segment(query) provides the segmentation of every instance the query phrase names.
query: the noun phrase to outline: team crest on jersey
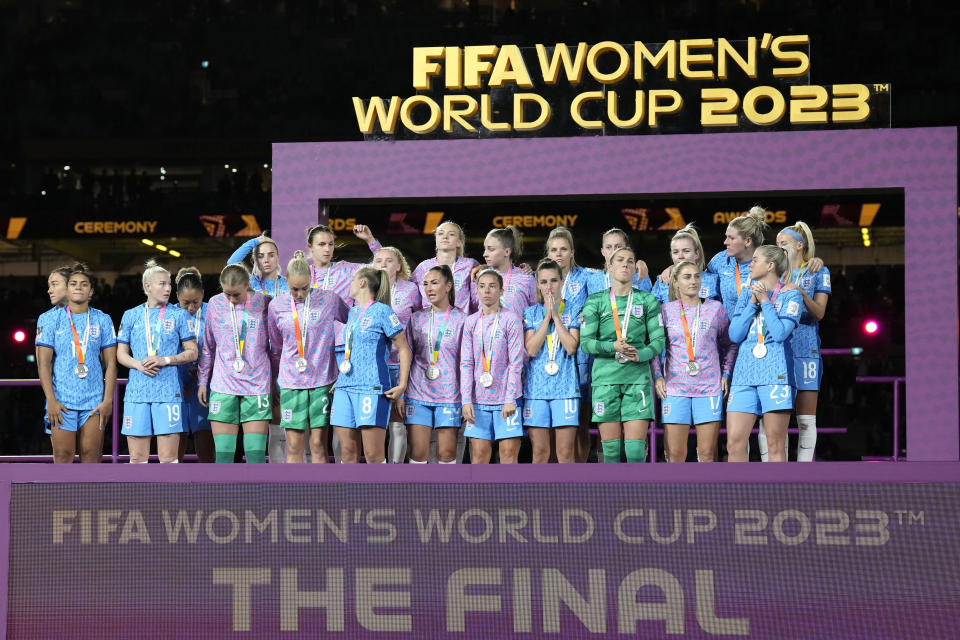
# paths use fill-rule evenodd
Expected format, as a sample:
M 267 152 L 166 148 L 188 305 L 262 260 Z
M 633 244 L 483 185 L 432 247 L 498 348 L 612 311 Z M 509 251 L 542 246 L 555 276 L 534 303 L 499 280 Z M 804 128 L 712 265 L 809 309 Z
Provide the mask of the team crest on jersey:
M 564 325 L 569 325 L 571 321 L 571 317 L 569 313 L 565 313 L 561 314 L 561 320 Z
M 574 294 L 575 294 L 579 293 L 581 286 L 579 282 L 571 282 L 567 284 L 569 291 Z
M 700 323 L 699 327 L 699 331 L 705 331 L 709 329 L 710 320 L 701 320 Z
M 401 326 L 401 323 L 398 317 L 394 312 L 390 316 L 390 322 L 393 327 L 397 327 Z
M 494 336 L 495 339 L 503 339 L 505 336 L 504 332 L 502 328 L 498 328 Z
M 796 301 L 792 301 L 788 304 L 787 311 L 787 315 L 795 315 L 799 313 L 799 305 Z
M 806 289 L 810 287 L 812 283 L 812 276 L 805 276 L 800 279 L 799 287 Z
M 191 333 L 195 333 L 195 323 L 194 319 L 190 318 L 187 322 L 188 322 L 188 329 Z M 121 333 L 122 331 L 122 326 L 121 328 Z
M 97 325 L 91 325 L 90 328 L 90 337 L 95 338 L 99 338 L 100 334 L 100 327 Z
M 164 319 L 163 324 L 163 328 L 164 332 L 168 333 L 172 331 L 174 327 L 174 320 L 170 318 Z
M 131 429 L 133 423 L 132 416 L 124 416 L 123 421 L 123 427 L 126 431 L 127 430 Z
M 704 298 L 708 298 L 709 296 L 709 291 L 708 287 L 704 286 L 702 286 L 699 295 L 699 297 Z
M 254 318 L 248 318 L 247 322 L 248 330 L 254 331 L 257 330 L 258 326 L 258 319 Z
M 369 328 L 370 327 L 372 323 L 372 319 L 366 317 L 362 319 L 360 323 L 361 329 L 365 330 Z
M 831 287 L 830 280 L 830 275 L 825 273 L 822 277 L 822 282 L 824 286 L 825 287 L 829 288 Z
M 662 406 L 662 414 L 664 418 L 668 417 L 670 414 L 672 405 L 668 403 L 664 403 Z
M 594 402 L 594 412 L 599 416 L 605 415 L 604 414 L 605 405 L 604 402 Z
M 523 416 L 524 420 L 528 420 L 532 419 L 533 415 L 533 408 L 529 406 L 523 408 Z
M 320 312 L 316 310 L 311 310 L 308 317 L 309 321 L 314 322 L 319 321 L 320 319 Z
M 633 305 L 631 310 L 631 314 L 636 318 L 641 318 L 643 315 L 644 309 L 642 305 Z
M 291 422 L 292 420 L 292 415 L 293 413 L 291 409 L 283 409 L 282 412 L 282 421 L 285 422 Z
M 216 414 L 219 413 L 221 404 L 220 401 L 214 401 L 210 403 L 210 413 Z

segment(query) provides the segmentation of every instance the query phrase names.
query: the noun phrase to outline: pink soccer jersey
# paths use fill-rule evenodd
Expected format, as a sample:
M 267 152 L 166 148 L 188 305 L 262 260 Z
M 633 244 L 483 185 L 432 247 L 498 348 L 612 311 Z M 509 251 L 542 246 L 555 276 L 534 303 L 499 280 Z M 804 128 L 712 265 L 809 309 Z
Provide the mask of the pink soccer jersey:
M 237 357 L 231 315 L 231 306 L 224 294 L 218 294 L 208 302 L 206 320 L 204 324 L 204 336 L 199 365 L 199 384 L 208 386 L 210 390 L 231 395 L 244 396 L 265 394 L 271 392 L 271 371 L 267 327 L 267 314 L 269 298 L 258 292 L 248 291 L 246 303 L 235 306 L 237 331 L 242 333 L 245 316 L 246 332 L 242 355 L 244 366 L 241 372 L 236 372 L 233 365 Z
M 537 294 L 536 279 L 532 274 L 528 274 L 516 267 L 512 267 L 508 272 L 501 274 L 503 278 L 503 293 L 501 299 L 501 307 L 521 317 L 526 307 L 537 304 Z M 475 309 L 480 308 L 477 292 L 476 284 L 474 281 L 471 285 L 471 299 Z
M 654 377 L 666 377 L 667 395 L 682 397 L 713 397 L 721 394 L 721 375 L 731 376 L 737 353 L 737 346 L 730 342 L 728 331 L 730 322 L 722 302 L 710 299 L 702 301 L 698 323 L 696 306 L 688 306 L 684 308 L 691 336 L 696 326 L 696 338 L 695 359 L 700 368 L 697 376 L 690 376 L 687 371 L 688 351 L 680 311 L 681 302 L 676 300 L 663 305 L 661 312 L 668 340 L 665 354 L 666 376 L 659 357 L 653 360 Z
M 481 350 L 483 341 L 489 346 L 491 342 L 491 334 L 496 314 L 484 316 L 481 310 L 466 319 L 463 329 L 460 370 L 461 404 L 471 403 L 489 405 L 500 405 L 508 402 L 513 403 L 522 396 L 521 374 L 524 361 L 523 331 L 522 320 L 517 314 L 507 311 L 500 311 L 496 332 L 492 338 L 492 347 L 487 356 L 490 360 L 490 372 L 494 378 L 491 387 L 483 387 L 479 380 L 484 371 Z
M 272 357 L 278 370 L 278 386 L 284 389 L 311 389 L 331 384 L 337 379 L 337 366 L 334 352 L 335 322 L 345 323 L 349 309 L 335 292 L 311 288 L 309 299 L 309 311 L 305 313 L 305 303 L 295 303 L 301 331 L 306 334 L 303 345 L 304 357 L 307 361 L 307 370 L 301 373 L 296 368 L 299 352 L 291 304 L 292 296 L 288 293 L 281 294 L 269 304 L 268 327 Z
M 472 258 L 460 257 L 450 267 L 454 277 L 455 306 L 467 315 L 477 307 L 472 307 L 471 296 L 471 285 L 470 272 L 479 263 Z M 411 275 L 411 281 L 418 286 L 421 297 L 421 303 L 424 309 L 430 308 L 430 303 L 426 296 L 423 286 L 423 280 L 427 272 L 438 264 L 438 260 L 434 257 L 420 263 Z
M 421 309 L 421 294 L 418 286 L 411 281 L 397 280 L 391 294 L 391 306 L 404 327 L 406 327 L 413 313 Z M 391 341 L 390 354 L 387 365 L 399 365 L 399 353 L 395 345 Z
M 407 389 L 405 395 L 407 399 L 430 404 L 460 404 L 460 358 L 463 326 L 467 316 L 459 309 L 453 308 L 444 313 L 435 313 L 433 335 L 431 340 L 430 331 L 431 310 L 422 310 L 413 314 L 406 327 L 406 336 L 414 355 Z M 428 380 L 426 374 L 437 338 L 442 329 L 442 335 L 437 363 L 441 375 L 436 380 Z
M 312 287 L 335 292 L 344 302 L 349 307 L 353 306 L 353 301 L 349 296 L 350 285 L 355 274 L 359 269 L 365 266 L 370 266 L 369 263 L 354 263 L 343 261 L 332 262 L 327 268 L 322 269 L 314 267 L 311 268 L 312 278 Z M 343 333 L 344 325 L 340 322 L 335 323 L 336 333 L 335 343 L 338 347 L 343 345 Z M 375 240 L 367 245 L 374 255 L 383 246 Z

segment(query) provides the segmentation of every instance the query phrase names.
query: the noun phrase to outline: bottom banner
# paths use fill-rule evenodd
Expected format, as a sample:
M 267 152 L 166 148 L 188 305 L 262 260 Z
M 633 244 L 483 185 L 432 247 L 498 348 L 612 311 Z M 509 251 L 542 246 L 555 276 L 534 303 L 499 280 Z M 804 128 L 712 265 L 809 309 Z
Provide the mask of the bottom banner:
M 960 484 L 938 484 L 261 484 L 71 483 L 67 484 L 13 484 L 11 494 L 7 632 L 10 638 L 199 637 L 456 637 L 460 638 L 637 636 L 811 638 L 954 637 L 960 627 L 960 538 L 957 534 Z

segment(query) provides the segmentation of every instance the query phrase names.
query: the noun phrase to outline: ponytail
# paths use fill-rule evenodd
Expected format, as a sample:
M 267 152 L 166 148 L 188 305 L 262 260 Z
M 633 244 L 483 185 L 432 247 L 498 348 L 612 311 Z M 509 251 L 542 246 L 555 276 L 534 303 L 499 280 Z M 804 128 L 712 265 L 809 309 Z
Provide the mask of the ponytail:
M 756 205 L 751 208 L 747 214 L 737 217 L 729 223 L 729 226 L 737 230 L 744 239 L 748 238 L 752 240 L 752 245 L 754 249 L 760 247 L 764 241 L 764 233 L 768 226 L 766 223 L 766 209 L 760 205 Z
M 791 245 L 786 248 L 782 248 L 775 245 L 762 245 L 757 249 L 767 261 L 775 264 L 775 270 L 779 280 L 784 284 L 789 284 L 793 281 L 792 272 L 792 267 L 795 250 Z
M 312 276 L 310 266 L 305 259 L 305 255 L 303 251 L 298 250 L 294 252 L 294 257 L 289 262 L 287 266 L 287 276 L 288 280 L 292 276 L 305 276 L 309 278 Z
M 149 259 L 145 264 L 145 269 L 142 276 L 142 285 L 144 289 L 144 293 L 146 293 L 146 285 L 153 280 L 155 276 L 161 273 L 165 273 L 169 276 L 169 271 L 158 265 L 155 259 Z
M 429 269 L 427 273 L 434 272 L 439 273 L 446 283 L 452 285 L 448 291 L 448 300 L 451 307 L 455 306 L 456 299 L 455 282 L 452 271 L 448 265 L 438 265 Z
M 815 257 L 815 246 L 812 232 L 808 225 L 801 221 L 791 226 L 784 228 L 781 233 L 789 232 L 792 237 L 802 244 L 803 248 L 801 257 L 803 261 L 808 261 Z
M 703 248 L 698 232 L 693 224 L 689 223 L 675 233 L 671 240 L 671 245 L 673 241 L 684 239 L 689 239 L 693 244 L 698 256 L 696 262 L 699 270 L 704 271 L 706 266 Z
M 489 232 L 487 237 L 492 237 L 498 240 L 505 250 L 510 249 L 510 260 L 511 264 L 515 264 L 522 257 L 523 249 L 522 237 L 518 228 L 514 225 L 510 225 L 506 227 L 494 229 Z
M 367 266 L 359 269 L 356 276 L 366 282 L 366 287 L 376 301 L 391 306 L 391 288 L 388 275 L 386 271 Z

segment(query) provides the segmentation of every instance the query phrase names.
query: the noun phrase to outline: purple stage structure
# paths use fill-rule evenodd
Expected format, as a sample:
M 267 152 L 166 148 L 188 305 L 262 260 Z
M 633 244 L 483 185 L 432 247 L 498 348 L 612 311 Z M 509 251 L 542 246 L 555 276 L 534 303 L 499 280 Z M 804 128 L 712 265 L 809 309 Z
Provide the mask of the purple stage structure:
M 680 135 L 387 142 L 279 143 L 273 147 L 272 234 L 285 254 L 304 245 L 303 229 L 318 221 L 318 202 L 360 199 L 580 196 L 622 194 L 743 193 L 745 209 L 766 192 L 903 189 L 905 206 L 906 322 L 906 448 L 908 461 L 960 459 L 960 432 L 957 427 L 958 406 L 957 275 L 957 128 L 922 128 L 914 129 L 696 134 Z M 954 313 L 929 313 L 929 301 L 935 297 L 939 308 L 953 309 Z

